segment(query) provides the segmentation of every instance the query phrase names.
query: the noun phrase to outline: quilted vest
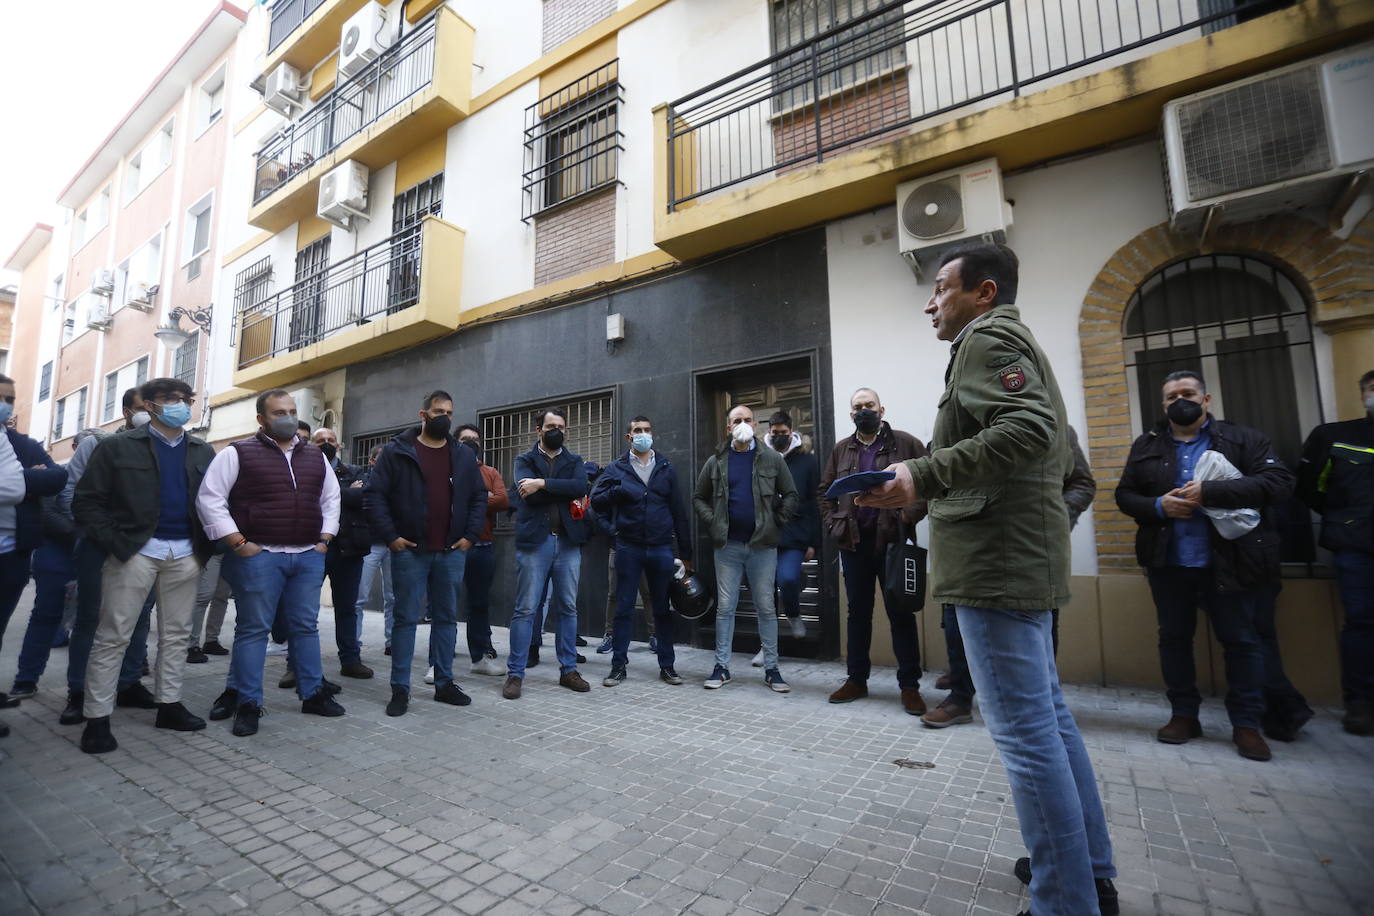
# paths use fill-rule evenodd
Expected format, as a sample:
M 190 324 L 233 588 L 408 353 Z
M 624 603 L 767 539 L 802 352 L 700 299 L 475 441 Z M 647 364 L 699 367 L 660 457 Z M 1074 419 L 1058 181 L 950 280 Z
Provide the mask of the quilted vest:
M 238 453 L 239 473 L 228 500 L 230 514 L 240 532 L 249 540 L 262 545 L 300 546 L 313 544 L 319 539 L 323 523 L 321 497 L 326 467 L 322 452 L 310 443 L 299 443 L 290 454 L 290 470 L 287 465 L 287 455 L 274 440 L 260 430 L 255 436 L 230 443 Z

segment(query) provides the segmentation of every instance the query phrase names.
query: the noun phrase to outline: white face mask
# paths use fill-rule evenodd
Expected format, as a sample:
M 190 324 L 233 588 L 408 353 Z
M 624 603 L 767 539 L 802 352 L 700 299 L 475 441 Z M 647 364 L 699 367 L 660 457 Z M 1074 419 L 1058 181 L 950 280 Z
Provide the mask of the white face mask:
M 140 428 L 147 425 L 151 420 L 151 416 L 149 412 L 145 410 L 133 413 L 130 418 L 130 422 L 133 428 Z
M 1364 405 L 1367 412 L 1374 413 L 1374 390 L 1364 398 Z
M 748 423 L 742 421 L 734 426 L 732 433 L 734 440 L 742 444 L 747 443 L 754 438 L 754 431 L 752 426 Z

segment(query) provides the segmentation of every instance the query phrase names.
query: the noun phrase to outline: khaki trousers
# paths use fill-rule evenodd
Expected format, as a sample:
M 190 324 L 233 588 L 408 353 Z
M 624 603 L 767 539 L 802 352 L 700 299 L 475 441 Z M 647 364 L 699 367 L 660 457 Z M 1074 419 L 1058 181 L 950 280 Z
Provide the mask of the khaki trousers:
M 155 559 L 139 554 L 125 563 L 110 555 L 102 567 L 102 606 L 87 669 L 83 712 L 88 719 L 109 716 L 113 708 L 118 678 L 123 656 L 149 591 L 156 586 L 157 602 L 156 613 L 158 648 L 154 670 L 154 697 L 159 704 L 179 701 L 192 615 L 201 568 L 194 555 L 179 559 Z

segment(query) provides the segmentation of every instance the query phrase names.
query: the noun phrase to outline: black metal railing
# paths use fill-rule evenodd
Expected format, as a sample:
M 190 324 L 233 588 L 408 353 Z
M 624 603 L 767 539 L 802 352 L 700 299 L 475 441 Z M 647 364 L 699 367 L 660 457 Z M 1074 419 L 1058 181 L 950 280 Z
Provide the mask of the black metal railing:
M 271 8 L 268 48 L 269 53 L 274 50 L 322 4 L 325 0 L 279 0 Z
M 420 253 L 423 224 L 408 228 L 375 245 L 298 280 L 292 286 L 261 301 L 244 303 L 235 318 L 239 333 L 239 368 L 319 342 L 338 332 L 408 308 L 418 301 L 420 286 Z
M 358 73 L 340 82 L 313 107 L 298 119 L 287 125 L 255 154 L 255 181 L 253 203 L 258 203 L 296 175 L 361 131 L 431 82 L 435 67 L 436 18 L 432 17 L 404 36 Z
M 938 0 L 915 6 L 894 0 L 678 99 L 668 106 L 667 209 L 751 179 L 824 160 L 825 155 L 878 142 L 920 123 L 999 96 L 1016 96 L 1025 88 L 1167 39 L 1189 40 L 1287 5 L 1291 0 L 1023 0 Z
M 524 192 L 523 220 L 607 186 L 617 181 L 620 154 L 623 150 L 623 133 L 620 129 L 619 114 L 624 95 L 619 78 L 617 58 L 527 107 L 523 134 L 524 162 L 522 185 Z

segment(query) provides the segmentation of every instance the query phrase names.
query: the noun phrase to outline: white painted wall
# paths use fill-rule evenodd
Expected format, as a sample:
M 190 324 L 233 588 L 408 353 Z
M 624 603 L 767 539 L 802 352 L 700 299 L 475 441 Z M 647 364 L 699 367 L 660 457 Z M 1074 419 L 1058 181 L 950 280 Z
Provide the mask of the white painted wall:
M 476 97 L 542 55 L 542 0 L 503 0 L 499 4 L 487 0 L 451 0 L 446 4 L 475 28 L 472 95 Z

